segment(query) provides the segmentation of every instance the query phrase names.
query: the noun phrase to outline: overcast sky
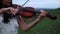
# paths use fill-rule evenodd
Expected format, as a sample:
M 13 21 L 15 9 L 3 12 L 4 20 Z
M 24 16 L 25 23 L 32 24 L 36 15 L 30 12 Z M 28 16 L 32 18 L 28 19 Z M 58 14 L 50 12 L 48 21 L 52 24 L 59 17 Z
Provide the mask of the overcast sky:
M 59 8 L 60 6 L 60 0 L 31 0 L 26 4 L 23 6 L 27 7 L 25 6 L 30 6 L 36 8 Z M 13 0 L 13 4 L 17 4 L 20 5 L 24 4 L 24 2 L 28 1 L 26 0 Z

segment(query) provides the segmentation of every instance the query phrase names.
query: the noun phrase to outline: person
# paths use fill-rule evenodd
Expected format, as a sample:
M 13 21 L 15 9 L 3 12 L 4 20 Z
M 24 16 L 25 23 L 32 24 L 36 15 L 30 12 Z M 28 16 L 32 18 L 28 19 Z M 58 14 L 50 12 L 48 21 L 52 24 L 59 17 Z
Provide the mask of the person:
M 6 23 L 2 22 L 3 19 L 5 19 L 3 18 L 3 15 L 5 18 L 6 16 L 4 16 L 5 14 L 4 12 L 7 12 L 8 14 L 12 14 L 12 15 L 9 15 L 9 17 L 13 15 L 16 15 L 17 12 L 19 11 L 18 7 L 17 8 L 13 8 L 14 6 L 13 7 L 9 5 L 13 5 L 11 4 L 12 3 L 12 0 L 2 0 L 2 4 L 1 5 L 2 5 L 2 7 L 0 7 L 0 34 L 17 34 L 18 33 L 18 26 L 19 26 L 19 28 L 21 28 L 23 31 L 28 31 L 30 28 L 37 24 L 38 22 L 40 22 L 46 15 L 47 12 L 46 11 L 40 10 L 41 14 L 36 18 L 36 20 L 34 20 L 32 23 L 28 24 L 25 23 L 21 15 L 18 16 L 17 19 L 15 18 L 9 19 L 11 21 Z M 21 8 L 20 11 L 22 11 Z M 8 11 L 8 10 L 10 10 Z M 4 14 L 4 15 L 3 14 Z M 7 16 L 8 16 L 8 15 Z

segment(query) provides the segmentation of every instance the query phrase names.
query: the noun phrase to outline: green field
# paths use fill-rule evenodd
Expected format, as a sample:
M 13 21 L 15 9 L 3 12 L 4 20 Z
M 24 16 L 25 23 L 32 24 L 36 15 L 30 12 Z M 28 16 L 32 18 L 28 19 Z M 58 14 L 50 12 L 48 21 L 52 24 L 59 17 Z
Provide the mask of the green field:
M 52 20 L 48 18 L 45 18 L 40 22 L 37 24 L 35 26 L 29 30 L 30 31 L 24 32 L 23 30 L 20 29 L 18 30 L 18 34 L 60 34 L 60 8 L 59 9 L 53 9 L 53 10 L 50 10 L 48 11 L 50 13 L 57 16 L 57 20 Z M 24 19 L 26 23 L 26 22 L 29 23 L 29 21 L 27 21 L 27 19 Z M 37 17 L 33 18 L 32 22 Z M 30 22 L 31 22 L 31 21 Z

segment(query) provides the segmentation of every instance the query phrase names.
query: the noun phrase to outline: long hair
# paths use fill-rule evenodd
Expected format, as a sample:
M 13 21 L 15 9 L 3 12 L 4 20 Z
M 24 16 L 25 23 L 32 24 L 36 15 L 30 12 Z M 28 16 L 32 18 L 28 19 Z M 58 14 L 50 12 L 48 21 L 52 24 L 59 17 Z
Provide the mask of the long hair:
M 2 0 L 0 0 L 0 10 L 2 7 Z
M 11 18 L 11 14 L 9 14 L 6 12 L 4 12 L 3 15 L 3 23 L 8 23 L 9 22 L 9 18 Z M 10 6 L 9 6 L 2 4 L 2 0 L 0 2 L 0 8 L 4 8 L 11 7 L 12 6 L 12 2 L 11 0 Z M 5 7 L 3 7 L 3 6 L 4 6 Z

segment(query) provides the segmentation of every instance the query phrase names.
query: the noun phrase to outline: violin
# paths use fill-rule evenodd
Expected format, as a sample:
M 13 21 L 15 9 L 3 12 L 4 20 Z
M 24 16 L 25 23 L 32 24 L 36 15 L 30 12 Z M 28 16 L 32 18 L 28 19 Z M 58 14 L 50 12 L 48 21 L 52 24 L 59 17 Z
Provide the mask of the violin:
M 33 16 L 37 13 L 33 11 L 36 10 L 32 7 L 26 7 L 22 9 L 23 11 L 22 17 L 23 15 L 24 17 L 29 18 L 33 17 Z
M 34 11 L 36 10 L 32 7 L 24 7 L 26 8 L 22 8 L 23 12 L 23 14 L 20 14 L 24 17 L 29 18 L 33 17 L 36 13 L 40 13 L 40 11 L 38 12 L 39 11 Z M 56 20 L 57 18 L 57 16 L 52 15 L 48 13 L 47 12 L 46 17 L 47 17 L 53 20 Z

